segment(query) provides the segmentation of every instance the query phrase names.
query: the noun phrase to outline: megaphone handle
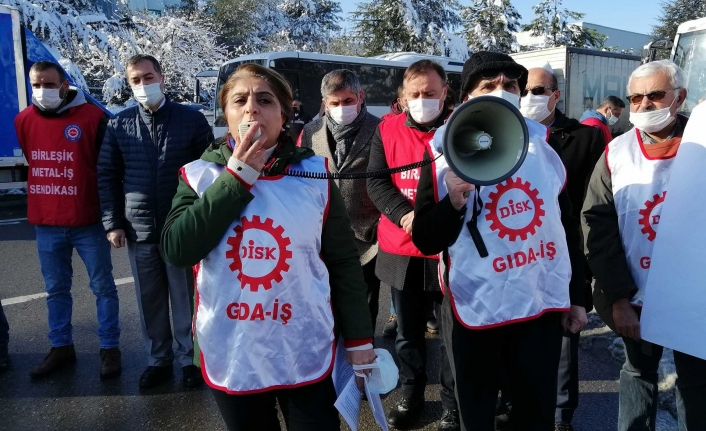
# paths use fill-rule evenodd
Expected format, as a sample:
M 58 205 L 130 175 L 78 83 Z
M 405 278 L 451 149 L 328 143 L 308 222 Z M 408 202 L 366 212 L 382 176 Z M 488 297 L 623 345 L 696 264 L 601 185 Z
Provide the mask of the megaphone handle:
M 480 188 L 481 187 L 477 186 L 476 187 L 473 205 L 473 214 L 470 221 L 466 225 L 469 231 L 471 237 L 481 258 L 488 257 L 489 253 L 482 237 L 477 227 L 477 217 L 482 213 L 483 204 L 479 194 Z

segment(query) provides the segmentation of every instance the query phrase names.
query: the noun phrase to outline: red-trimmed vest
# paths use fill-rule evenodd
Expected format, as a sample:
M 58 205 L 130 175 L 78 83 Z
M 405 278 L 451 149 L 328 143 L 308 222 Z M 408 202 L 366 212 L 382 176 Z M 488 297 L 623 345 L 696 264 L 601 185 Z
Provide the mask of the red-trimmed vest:
M 99 148 L 96 142 L 99 124 L 105 112 L 91 104 L 83 104 L 76 107 L 70 108 L 68 113 L 58 117 L 42 117 L 35 106 L 30 106 L 21 112 L 15 119 L 15 126 L 22 149 L 29 164 L 28 183 L 28 207 L 27 211 L 29 223 L 36 225 L 67 226 L 84 226 L 100 221 L 100 209 L 97 185 L 97 164 Z
M 448 274 L 451 303 L 457 320 L 467 328 L 476 329 L 490 328 L 536 318 L 549 311 L 566 311 L 570 308 L 569 291 L 571 268 L 565 233 L 561 220 L 558 197 L 565 184 L 566 173 L 560 157 L 545 141 L 546 127 L 527 119 L 530 136 L 528 153 L 521 167 L 511 178 L 496 185 L 480 187 L 479 195 L 482 207 L 476 224 L 490 255 L 484 258 L 480 256 L 465 224 L 472 216 L 472 199 L 469 199 L 463 227 L 456 241 L 448 249 L 449 264 Z M 448 193 L 444 179 L 449 167 L 442 156 L 436 162 L 436 187 L 438 199 L 443 199 Z M 433 147 L 437 156 L 444 127 L 437 131 Z
M 641 307 L 651 262 L 651 255 L 658 228 L 662 206 L 667 194 L 670 170 L 674 157 L 660 158 L 651 158 L 646 151 L 638 129 L 633 129 L 616 138 L 606 147 L 605 158 L 610 173 L 615 207 L 617 213 L 621 239 L 633 280 L 638 288 L 637 294 L 631 299 L 631 304 Z
M 231 394 L 246 394 L 297 387 L 320 381 L 328 375 L 333 366 L 334 344 L 334 328 L 328 270 L 320 256 L 322 232 L 329 206 L 329 181 L 280 176 L 258 179 L 250 191 L 254 197 L 226 232 L 221 241 L 197 267 L 195 328 L 201 351 L 202 372 L 208 385 Z M 219 175 L 232 175 L 222 166 L 200 159 L 183 167 L 180 174 L 200 197 L 215 182 Z M 315 156 L 291 165 L 292 170 L 326 173 L 326 159 Z
M 391 168 L 414 163 L 423 160 L 425 152 L 431 153 L 431 148 L 429 144 L 434 135 L 434 131 L 423 132 L 411 127 L 405 126 L 407 115 L 402 114 L 390 118 L 380 123 L 379 128 L 387 163 Z M 391 254 L 429 258 L 438 258 L 423 255 L 413 244 L 411 236 L 391 221 L 386 216 L 382 214 L 378 228 L 378 242 L 380 249 Z M 410 170 L 391 175 L 392 182 L 409 201 L 414 207 L 421 168 Z

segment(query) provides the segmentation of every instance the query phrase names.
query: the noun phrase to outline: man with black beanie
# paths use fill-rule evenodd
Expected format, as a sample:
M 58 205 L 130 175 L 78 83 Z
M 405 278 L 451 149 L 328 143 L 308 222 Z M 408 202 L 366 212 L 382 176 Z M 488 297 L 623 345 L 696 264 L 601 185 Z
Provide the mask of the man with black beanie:
M 565 190 L 566 173 L 559 155 L 560 150 L 547 143 L 547 127 L 525 118 L 529 134 L 528 153 L 518 171 L 504 182 L 491 186 L 477 187 L 462 180 L 450 169 L 444 156 L 422 170 L 418 188 L 412 232 L 413 242 L 426 256 L 441 253 L 445 296 L 442 308 L 442 325 L 450 363 L 454 375 L 462 430 L 494 431 L 495 408 L 502 370 L 506 369 L 509 391 L 513 401 L 513 419 L 515 427 L 524 431 L 553 431 L 557 375 L 563 330 L 578 332 L 587 321 L 583 301 L 583 255 L 578 220 L 572 215 L 571 204 Z M 463 100 L 486 95 L 502 98 L 516 107 L 527 82 L 527 70 L 503 53 L 477 52 L 464 64 L 461 91 Z M 432 143 L 432 158 L 440 154 L 445 126 L 437 130 Z M 476 243 L 470 236 L 474 220 L 477 231 Z

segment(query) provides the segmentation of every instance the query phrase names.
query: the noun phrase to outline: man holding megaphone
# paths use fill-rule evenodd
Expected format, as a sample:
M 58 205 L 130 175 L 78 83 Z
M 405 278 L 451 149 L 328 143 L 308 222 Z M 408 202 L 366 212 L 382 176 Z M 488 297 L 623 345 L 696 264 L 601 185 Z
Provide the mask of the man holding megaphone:
M 444 155 L 422 170 L 417 192 L 412 234 L 414 244 L 426 255 L 441 254 L 445 295 L 442 311 L 442 327 L 455 382 L 462 429 L 494 430 L 494 415 L 502 368 L 507 371 L 509 391 L 512 396 L 514 424 L 524 430 L 553 430 L 556 401 L 556 385 L 563 328 L 577 333 L 587 321 L 583 301 L 583 258 L 578 220 L 572 216 L 571 205 L 565 190 L 566 172 L 556 149 L 547 144 L 547 127 L 522 117 L 518 109 L 519 96 L 527 84 L 527 70 L 503 53 L 477 52 L 464 64 L 461 90 L 465 103 L 457 108 L 444 127 L 437 129 L 432 144 L 432 156 Z

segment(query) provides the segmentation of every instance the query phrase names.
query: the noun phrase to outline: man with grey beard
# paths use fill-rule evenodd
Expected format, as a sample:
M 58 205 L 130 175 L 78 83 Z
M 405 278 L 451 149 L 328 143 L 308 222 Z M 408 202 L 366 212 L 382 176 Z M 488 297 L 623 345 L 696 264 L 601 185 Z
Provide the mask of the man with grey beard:
M 595 276 L 594 300 L 596 309 L 603 319 L 624 340 L 626 360 L 621 371 L 618 431 L 654 431 L 658 399 L 658 368 L 664 348 L 641 339 L 640 319 L 653 246 L 657 235 L 662 204 L 669 193 L 669 176 L 688 118 L 676 114 L 688 96 L 683 71 L 671 61 L 663 60 L 642 65 L 633 72 L 628 82 L 629 119 L 634 128 L 610 142 L 592 174 L 583 210 L 583 220 L 589 264 Z M 679 429 L 706 430 L 706 361 L 674 350 L 674 360 L 678 377 L 676 384 Z

